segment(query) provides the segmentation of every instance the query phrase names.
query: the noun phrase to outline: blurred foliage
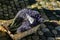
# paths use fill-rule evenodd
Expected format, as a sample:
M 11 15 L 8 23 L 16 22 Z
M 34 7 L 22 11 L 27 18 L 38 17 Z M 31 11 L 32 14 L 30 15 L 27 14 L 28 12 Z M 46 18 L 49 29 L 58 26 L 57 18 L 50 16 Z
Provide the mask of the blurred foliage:
M 50 9 L 51 10 L 56 10 L 58 7 L 58 11 L 60 7 L 60 1 L 54 0 L 36 0 L 36 3 L 29 6 L 27 7 L 30 8 L 28 7 L 33 8 L 38 7 L 36 8 L 41 9 L 41 7 Z

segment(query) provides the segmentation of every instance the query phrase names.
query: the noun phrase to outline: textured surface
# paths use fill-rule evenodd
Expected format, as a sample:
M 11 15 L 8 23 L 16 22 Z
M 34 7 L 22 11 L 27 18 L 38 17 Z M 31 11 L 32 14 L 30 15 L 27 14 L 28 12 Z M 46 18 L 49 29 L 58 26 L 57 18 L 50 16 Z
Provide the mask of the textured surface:
M 19 11 L 21 9 L 26 7 L 28 0 L 27 1 L 19 0 L 0 0 L 0 17 L 1 15 L 0 19 L 9 19 L 14 18 L 15 14 L 16 16 L 17 11 Z
M 41 26 L 36 33 L 27 36 L 25 37 L 20 40 L 55 40 L 55 35 L 56 37 L 60 37 L 60 29 L 59 28 L 60 28 L 60 25 L 58 25 L 57 23 L 53 23 L 53 22 L 45 22 L 44 24 L 41 24 Z M 11 19 L 15 17 L 16 14 L 20 9 L 25 8 L 27 5 L 31 5 L 31 4 L 29 4 L 29 2 L 34 3 L 35 3 L 27 0 L 22 0 L 20 1 L 20 0 L 0 0 L 0 19 L 6 19 L 7 20 L 7 19 Z M 45 16 L 47 16 L 47 17 L 49 20 L 60 20 L 60 10 L 58 11 L 56 10 L 54 11 L 52 10 L 51 12 L 50 10 L 43 9 Z M 2 32 L 0 33 L 1 35 L 0 35 L 0 40 L 9 40 L 10 39 L 11 40 L 11 38 L 8 35 Z M 14 28 L 12 27 L 11 30 L 15 31 L 16 27 Z M 40 10 L 37 11 L 42 12 Z M 36 8 L 33 9 L 37 10 Z M 44 31 L 44 30 L 46 30 Z M 55 13 L 54 13 L 55 12 Z M 43 15 L 43 14 L 42 14 Z M 4 35 L 3 35 L 4 34 Z

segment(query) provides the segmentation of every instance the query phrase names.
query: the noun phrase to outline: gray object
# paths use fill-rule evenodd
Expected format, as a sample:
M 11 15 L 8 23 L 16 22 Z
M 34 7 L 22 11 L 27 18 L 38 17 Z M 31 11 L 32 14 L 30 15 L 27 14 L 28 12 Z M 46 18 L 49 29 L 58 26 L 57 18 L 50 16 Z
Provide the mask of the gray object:
M 29 25 L 38 25 L 38 22 L 42 22 L 41 23 L 43 22 L 43 18 L 41 18 L 41 16 L 38 11 L 36 11 L 29 9 L 23 9 L 19 11 L 15 17 L 14 20 L 16 20 L 16 18 L 23 18 L 24 22 L 22 22 L 22 25 L 17 28 L 17 33 L 18 33 L 25 30 L 25 31 L 31 29 L 29 28 L 33 28 Z

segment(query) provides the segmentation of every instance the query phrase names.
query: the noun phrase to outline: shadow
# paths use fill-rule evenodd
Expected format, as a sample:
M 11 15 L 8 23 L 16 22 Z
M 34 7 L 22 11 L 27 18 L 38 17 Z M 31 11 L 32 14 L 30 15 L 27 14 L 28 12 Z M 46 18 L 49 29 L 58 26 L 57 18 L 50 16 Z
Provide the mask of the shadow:
M 31 5 L 35 3 L 37 2 L 34 0 L 28 0 L 29 4 L 27 5 Z
M 43 8 L 43 12 L 44 11 L 46 16 L 51 20 L 60 20 L 60 10 L 51 10 Z
M 52 34 L 53 32 L 54 37 L 56 34 L 56 37 L 60 37 L 60 33 L 59 29 L 60 25 L 55 22 L 45 22 L 44 24 L 47 26 L 45 27 L 49 29 Z M 54 30 L 56 31 L 53 31 Z
M 13 40 L 7 33 L 3 32 L 0 31 L 1 36 L 0 34 L 0 40 Z

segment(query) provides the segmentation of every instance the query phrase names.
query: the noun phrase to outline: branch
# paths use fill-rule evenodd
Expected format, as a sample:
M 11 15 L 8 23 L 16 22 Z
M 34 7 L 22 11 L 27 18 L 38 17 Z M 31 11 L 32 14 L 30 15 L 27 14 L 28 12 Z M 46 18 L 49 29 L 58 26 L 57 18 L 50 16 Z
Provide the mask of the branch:
M 36 32 L 40 26 L 41 25 L 36 25 L 38 26 L 34 27 L 31 29 L 27 31 L 21 33 L 15 34 L 13 38 L 15 39 L 13 40 L 17 40 L 22 38 L 26 36 Z

